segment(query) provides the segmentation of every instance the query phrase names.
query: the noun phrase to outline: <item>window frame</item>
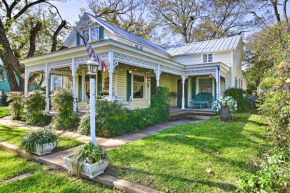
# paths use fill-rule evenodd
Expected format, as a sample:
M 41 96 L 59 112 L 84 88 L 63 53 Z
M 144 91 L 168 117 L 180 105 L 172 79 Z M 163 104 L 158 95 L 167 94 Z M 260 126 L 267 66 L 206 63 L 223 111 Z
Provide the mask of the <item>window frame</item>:
M 50 85 L 50 91 L 55 91 L 54 85 L 53 78 L 58 77 L 62 78 L 61 79 L 61 89 L 63 89 L 63 77 L 62 76 L 52 75 L 51 74 L 50 80 L 51 78 Z
M 207 53 L 205 54 L 201 54 L 201 62 L 203 63 L 210 63 L 214 62 L 214 53 Z M 212 61 L 209 62 L 209 55 L 213 56 L 212 57 Z M 206 62 L 204 60 L 204 56 L 206 56 Z
M 90 39 L 91 41 L 89 42 L 95 42 L 100 40 L 100 26 L 93 26 L 95 27 L 91 27 L 90 30 L 91 33 L 88 35 L 90 35 Z M 98 31 L 97 40 L 94 40 L 92 35 L 95 28 L 98 28 Z
M 211 92 L 210 93 L 214 95 L 214 87 L 213 78 L 211 77 L 202 77 L 198 78 L 198 93 L 203 93 L 205 92 L 201 92 L 200 80 L 205 79 L 207 79 L 211 81 Z M 206 85 L 210 85 L 208 84 L 203 84 Z
M 146 95 L 147 91 L 146 88 L 147 80 L 147 76 L 142 73 L 134 72 L 132 72 L 131 81 L 131 92 L 132 100 L 146 100 L 147 94 Z M 135 74 L 136 76 L 140 76 L 144 77 L 143 88 L 143 98 L 134 98 L 134 78 Z

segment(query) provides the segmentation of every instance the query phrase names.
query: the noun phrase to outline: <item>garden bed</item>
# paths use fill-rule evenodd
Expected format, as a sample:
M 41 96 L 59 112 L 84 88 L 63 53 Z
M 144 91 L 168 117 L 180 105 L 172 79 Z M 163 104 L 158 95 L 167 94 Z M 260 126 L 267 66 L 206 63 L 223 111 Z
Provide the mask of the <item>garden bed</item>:
M 0 141 L 5 141 L 5 142 L 19 146 L 20 146 L 22 138 L 30 131 L 22 129 L 21 129 L 13 127 L 3 126 L 5 125 L 0 125 Z M 63 150 L 72 148 L 80 145 L 84 143 L 81 141 L 65 137 L 59 137 L 58 143 L 56 148 L 52 151 L 55 152 L 61 151 Z
M 161 132 L 139 140 L 107 152 L 111 160 L 111 164 L 109 173 L 114 176 L 162 191 L 179 192 L 212 192 L 235 191 L 241 176 L 251 173 L 255 171 L 255 167 L 250 164 L 252 160 L 259 161 L 258 153 L 264 148 L 266 149 L 270 146 L 266 139 L 266 133 L 265 124 L 261 116 L 249 114 L 238 114 L 234 115 L 235 121 L 228 123 L 219 121 L 217 116 L 199 123 L 191 123 L 172 127 Z

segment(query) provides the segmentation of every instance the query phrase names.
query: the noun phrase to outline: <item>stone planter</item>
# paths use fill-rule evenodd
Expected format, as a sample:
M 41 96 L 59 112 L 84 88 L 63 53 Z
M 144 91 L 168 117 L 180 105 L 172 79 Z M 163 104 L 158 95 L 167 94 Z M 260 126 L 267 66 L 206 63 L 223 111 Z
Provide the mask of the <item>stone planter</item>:
M 107 168 L 109 161 L 107 160 L 102 160 L 98 162 L 93 164 L 84 164 L 82 170 L 82 175 L 83 173 L 86 177 L 87 176 L 92 179 L 101 174 L 105 172 L 103 171 Z M 68 167 L 69 171 L 73 171 L 73 169 L 71 165 L 71 157 L 73 156 L 67 156 L 69 157 L 65 157 L 64 160 L 65 165 Z
M 47 143 L 43 145 L 43 147 L 40 145 L 36 145 L 36 149 L 35 152 L 32 153 L 39 155 L 43 155 L 51 153 L 51 151 L 55 148 L 57 143 L 55 142 L 50 142 L 52 143 Z
M 223 121 L 232 121 L 233 119 L 229 112 L 229 107 L 221 107 L 220 120 Z

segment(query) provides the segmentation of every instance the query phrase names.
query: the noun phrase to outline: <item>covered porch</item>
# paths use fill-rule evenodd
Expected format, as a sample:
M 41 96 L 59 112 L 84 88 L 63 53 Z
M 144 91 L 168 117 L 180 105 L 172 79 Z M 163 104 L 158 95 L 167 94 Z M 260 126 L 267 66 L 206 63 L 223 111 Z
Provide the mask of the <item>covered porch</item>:
M 212 63 L 196 65 L 183 65 L 168 59 L 159 56 L 146 53 L 127 46 L 123 48 L 116 47 L 116 42 L 112 41 L 106 41 L 104 42 L 98 42 L 93 45 L 95 50 L 106 64 L 108 69 L 106 73 L 99 71 L 96 77 L 96 92 L 98 96 L 104 91 L 108 93 L 107 100 L 112 101 L 117 100 L 132 109 L 148 108 L 151 102 L 151 98 L 156 92 L 156 87 L 161 86 L 169 88 L 170 92 L 176 92 L 176 98 L 171 99 L 170 106 L 184 110 L 193 106 L 191 102 L 199 93 L 210 93 L 214 100 L 223 94 L 223 92 L 229 85 L 229 67 L 222 63 Z M 74 111 L 82 111 L 86 110 L 90 92 L 89 83 L 89 77 L 87 74 L 86 63 L 89 59 L 84 47 L 77 47 L 75 48 L 62 50 L 45 55 L 23 60 L 25 67 L 25 95 L 28 91 L 28 82 L 29 76 L 36 73 L 45 75 L 46 91 L 46 111 L 50 112 L 50 95 L 54 90 L 62 88 L 71 90 L 74 97 Z

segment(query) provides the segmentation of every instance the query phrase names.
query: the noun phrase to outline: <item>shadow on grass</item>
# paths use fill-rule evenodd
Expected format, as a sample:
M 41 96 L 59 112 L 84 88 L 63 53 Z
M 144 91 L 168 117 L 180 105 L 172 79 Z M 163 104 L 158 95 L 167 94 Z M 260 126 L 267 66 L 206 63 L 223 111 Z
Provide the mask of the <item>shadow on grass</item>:
M 0 141 L 4 141 L 10 143 L 18 145 L 20 144 L 21 140 L 28 132 L 28 131 L 20 129 L 7 126 L 1 125 L 0 126 Z

